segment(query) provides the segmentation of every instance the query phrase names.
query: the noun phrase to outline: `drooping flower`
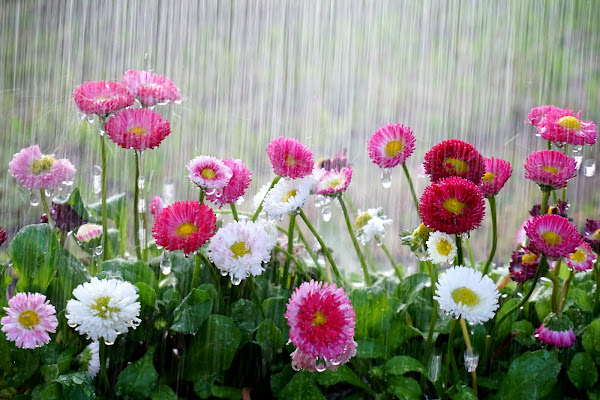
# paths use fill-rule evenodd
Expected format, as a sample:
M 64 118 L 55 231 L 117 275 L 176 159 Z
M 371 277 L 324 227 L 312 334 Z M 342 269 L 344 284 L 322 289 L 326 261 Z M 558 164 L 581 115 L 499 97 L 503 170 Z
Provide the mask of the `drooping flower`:
M 400 164 L 404 164 L 414 151 L 415 147 L 415 138 L 410 128 L 400 124 L 388 124 L 378 129 L 369 139 L 367 147 L 371 160 L 381 168 L 392 168 Z
M 269 217 L 276 218 L 299 210 L 304 204 L 308 198 L 315 183 L 311 175 L 296 179 L 281 179 L 275 185 L 267 194 L 264 201 L 264 210 Z
M 102 117 L 112 113 L 116 112 L 132 105 L 134 101 L 134 97 L 126 87 L 116 82 L 108 81 L 94 81 L 92 82 L 86 82 L 76 88 L 73 94 L 73 98 L 78 108 L 85 114 L 97 114 Z
M 364 245 L 374 238 L 382 239 L 385 235 L 385 225 L 391 224 L 392 220 L 387 218 L 384 214 L 382 208 L 371 208 L 365 211 L 358 210 L 358 215 L 355 221 L 354 226 L 357 235 L 357 239 Z
M 138 108 L 124 110 L 117 113 L 106 122 L 105 126 L 107 134 L 113 142 L 125 149 L 135 149 L 141 151 L 158 147 L 163 140 L 171 133 L 169 120 L 163 119 L 160 114 L 156 113 L 148 109 Z
M 150 214 L 154 217 L 156 217 L 165 206 L 164 202 L 160 196 L 154 196 L 151 201 L 149 205 L 149 210 Z
M 418 227 L 413 230 L 406 230 L 402 232 L 401 236 L 402 244 L 409 246 L 411 250 L 419 260 L 426 260 L 429 256 L 427 252 L 427 246 L 426 244 L 432 231 L 432 230 L 421 223 Z
M 532 153 L 528 156 L 525 163 L 525 178 L 531 180 L 539 185 L 544 190 L 556 190 L 567 186 L 567 181 L 576 176 L 576 163 L 575 159 L 567 156 L 560 152 L 552 150 L 543 150 Z
M 435 264 L 442 264 L 444 263 L 451 264 L 454 260 L 457 254 L 457 248 L 453 237 L 445 233 L 436 231 L 430 234 L 427 243 L 427 250 L 430 260 Z
M 485 167 L 484 158 L 473 146 L 466 142 L 455 139 L 448 139 L 434 146 L 426 153 L 425 157 L 424 166 L 426 174 L 430 175 L 431 182 L 435 183 L 444 178 L 456 176 L 467 179 L 478 185 L 480 182 L 485 172 Z
M 347 150 L 345 149 L 340 153 L 336 154 L 336 156 L 330 159 L 321 158 L 317 162 L 317 167 L 329 171 L 337 169 L 340 170 L 344 168 L 350 167 L 350 164 L 348 160 L 347 154 Z
M 92 277 L 90 282 L 86 282 L 76 287 L 73 291 L 74 299 L 68 300 L 66 308 L 66 316 L 69 326 L 75 326 L 76 331 L 92 340 L 103 338 L 107 342 L 114 342 L 119 334 L 125 333 L 131 328 L 135 329 L 141 321 L 138 317 L 140 312 L 140 303 L 136 301 L 139 297 L 135 286 L 128 282 L 115 279 L 99 279 Z
M 303 283 L 295 290 L 288 302 L 285 316 L 290 327 L 290 339 L 293 345 L 313 359 L 326 359 L 338 364 L 342 362 L 344 355 L 348 353 L 354 345 L 355 313 L 351 303 L 343 288 L 336 288 L 336 285 L 311 280 Z
M 458 318 L 462 318 L 471 324 L 477 324 L 482 323 L 494 317 L 494 312 L 498 307 L 498 301 L 499 293 L 494 283 L 489 276 L 484 275 L 480 272 L 468 267 L 462 266 L 457 266 L 449 269 L 440 275 L 436 287 L 434 299 L 438 300 L 440 308 Z
M 565 218 L 555 215 L 548 215 L 539 216 L 529 220 L 525 226 L 525 230 L 530 241 L 530 247 L 533 251 L 545 253 L 549 257 L 565 257 L 574 252 L 576 248 L 580 243 L 581 238 L 575 226 Z
M 563 217 L 568 218 L 567 212 L 569 207 L 569 203 L 565 201 L 558 200 L 556 205 L 549 205 L 546 213 L 544 214 L 549 214 L 558 215 Z M 535 204 L 530 211 L 530 215 L 534 217 L 541 215 L 541 204 Z
M 231 168 L 225 165 L 224 162 L 214 157 L 208 156 L 198 156 L 189 162 L 186 166 L 190 172 L 188 179 L 206 191 L 215 191 L 223 189 L 229 182 L 233 174 Z
M 96 376 L 100 369 L 99 350 L 99 341 L 93 341 L 86 347 L 78 357 L 79 361 L 80 369 L 84 371 L 92 378 Z
M 65 159 L 55 159 L 54 154 L 46 155 L 42 154 L 37 144 L 30 147 L 22 149 L 20 152 L 15 154 L 9 164 L 9 171 L 14 178 L 25 188 L 29 190 L 38 190 L 43 189 L 52 191 L 58 189 L 64 181 L 73 181 L 76 170 L 69 160 Z
M 153 106 L 157 104 L 165 104 L 177 102 L 181 100 L 181 95 L 179 89 L 174 85 L 172 81 L 162 75 L 156 74 L 150 71 L 130 70 L 124 74 L 120 80 L 122 84 L 126 86 L 133 95 L 140 100 L 140 102 L 147 106 Z
M 213 236 L 216 229 L 216 216 L 213 210 L 205 204 L 200 205 L 198 201 L 184 201 L 175 203 L 166 207 L 156 216 L 152 231 L 157 244 L 170 251 L 179 250 L 183 250 L 186 256 L 198 249 Z
M 512 253 L 509 269 L 511 275 L 511 279 L 516 282 L 522 283 L 533 278 L 534 277 L 538 267 L 540 258 L 538 254 L 525 247 Z
M 225 166 L 230 168 L 232 172 L 232 175 L 228 183 L 223 188 L 221 193 L 215 192 L 210 192 L 206 194 L 206 198 L 210 201 L 216 204 L 221 208 L 226 204 L 234 204 L 243 197 L 251 181 L 251 172 L 246 167 L 243 161 L 238 159 L 224 159 L 222 161 Z
M 485 173 L 479 185 L 479 187 L 484 197 L 491 197 L 496 196 L 503 187 L 512 174 L 512 169 L 510 163 L 504 160 L 491 157 L 493 158 L 484 158 L 485 168 Z
M 278 137 L 270 142 L 267 148 L 267 152 L 269 156 L 275 174 L 280 176 L 294 179 L 304 177 L 312 173 L 314 165 L 313 154 L 308 148 L 295 139 L 291 138 Z
M 321 360 L 315 357 L 312 357 L 299 348 L 298 348 L 291 353 L 292 363 L 291 362 L 292 368 L 296 371 L 302 370 L 312 372 L 320 372 L 327 370 L 336 371 L 340 365 L 347 363 L 350 359 L 356 355 L 357 343 L 353 340 L 347 347 L 345 352 L 341 356 L 334 360 L 325 359 Z
M 577 272 L 585 272 L 591 270 L 593 266 L 597 259 L 597 255 L 593 252 L 591 247 L 586 241 L 582 240 L 573 253 L 569 254 L 566 258 L 567 264 L 569 268 Z
M 594 123 L 590 121 L 584 121 L 580 120 L 581 111 L 575 116 L 573 110 L 556 108 L 547 112 L 545 116 L 537 126 L 538 132 L 542 138 L 549 140 L 560 146 L 565 144 L 576 145 L 591 145 L 595 144 L 598 135 L 596 127 Z
M 458 177 L 449 177 L 441 180 L 425 188 L 419 204 L 419 212 L 423 223 L 431 229 L 449 234 L 461 234 L 479 227 L 484 215 L 484 199 L 478 187 L 471 181 Z
M 583 239 L 588 243 L 597 254 L 600 254 L 600 220 L 596 220 L 586 219 L 586 224 L 582 235 Z
M 333 170 L 327 171 L 319 177 L 315 187 L 315 193 L 322 195 L 336 195 L 345 191 L 350 183 L 352 175 L 352 168 L 344 168 L 340 170 Z
M 542 106 L 536 107 L 531 110 L 528 115 L 528 119 L 524 122 L 531 125 L 537 127 L 542 120 L 550 111 L 559 110 L 559 108 L 555 106 L 551 105 Z
M 85 220 L 76 212 L 75 208 L 68 204 L 59 204 L 52 202 L 52 206 L 50 210 L 51 217 L 54 222 L 56 227 L 62 232 L 67 233 L 84 224 L 85 224 Z
M 539 328 L 535 330 L 535 336 L 542 342 L 553 345 L 557 347 L 570 347 L 576 342 L 576 337 L 572 329 L 572 323 L 568 317 L 564 314 L 557 315 L 551 312 L 544 320 L 544 321 Z
M 207 247 L 210 258 L 213 262 L 223 273 L 227 273 L 230 277 L 233 283 L 237 284 L 250 275 L 257 276 L 264 272 L 264 268 L 263 263 L 269 262 L 271 255 L 271 251 L 276 243 L 276 237 L 268 235 L 263 224 L 244 220 L 231 223 L 218 230 Z
M 15 342 L 16 347 L 31 349 L 42 346 L 50 341 L 50 337 L 48 333 L 55 333 L 58 325 L 58 321 L 55 315 L 56 311 L 43 294 L 37 293 L 18 293 L 8 301 L 8 307 L 4 307 L 4 311 L 8 314 L 0 320 L 2 326 L 1 330 L 5 333 L 8 340 Z
M 100 239 L 102 236 L 103 229 L 101 225 L 91 223 L 87 223 L 79 227 L 75 236 L 76 240 L 82 243 L 88 243 L 94 240 Z

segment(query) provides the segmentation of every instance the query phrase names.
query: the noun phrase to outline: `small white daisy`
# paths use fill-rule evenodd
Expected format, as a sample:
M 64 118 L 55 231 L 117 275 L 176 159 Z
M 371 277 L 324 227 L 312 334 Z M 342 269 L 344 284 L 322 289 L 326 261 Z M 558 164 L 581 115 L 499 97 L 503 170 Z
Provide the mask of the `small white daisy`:
M 264 205 L 264 209 L 268 216 L 272 218 L 276 218 L 294 212 L 302 207 L 308 198 L 315 183 L 314 179 L 310 175 L 297 179 L 281 179 L 268 193 L 265 198 Z
M 114 342 L 118 335 L 127 332 L 130 327 L 136 328 L 141 321 L 138 317 L 140 312 L 140 303 L 136 301 L 138 297 L 135 286 L 128 282 L 120 281 L 116 279 L 106 279 L 100 280 L 94 277 L 88 282 L 84 283 L 73 290 L 73 296 L 77 299 L 72 299 L 67 302 L 66 313 L 68 324 L 81 334 L 86 334 L 91 340 L 98 340 L 101 336 L 107 342 Z
M 357 232 L 357 236 L 363 245 L 376 237 L 381 238 L 385 237 L 385 225 L 389 224 L 393 221 L 387 218 L 383 213 L 382 208 L 371 208 L 364 212 L 358 211 L 358 216 L 355 221 L 355 228 Z
M 253 200 L 253 205 L 255 209 L 258 208 L 265 198 L 266 195 L 269 190 L 270 186 L 269 182 L 266 184 L 262 185 L 256 194 L 254 195 Z
M 427 243 L 428 258 L 435 264 L 452 263 L 457 254 L 457 248 L 452 236 L 442 232 L 437 231 L 430 234 Z
M 243 220 L 231 223 L 218 230 L 211 240 L 208 246 L 209 257 L 220 270 L 230 275 L 233 284 L 237 284 L 250 275 L 256 276 L 261 274 L 264 270 L 263 263 L 269 262 L 271 255 L 271 251 L 275 245 L 277 237 L 273 235 L 269 234 L 262 223 Z
M 79 362 L 81 369 L 88 373 L 89 376 L 93 378 L 96 376 L 100 369 L 99 350 L 99 342 L 93 341 L 83 350 L 79 357 Z
M 488 275 L 482 276 L 481 272 L 464 266 L 457 266 L 447 270 L 439 276 L 434 298 L 438 301 L 441 309 L 451 314 L 455 317 L 464 319 L 471 324 L 477 324 L 482 323 L 494 317 L 494 312 L 498 307 L 498 301 L 499 293 L 494 283 Z

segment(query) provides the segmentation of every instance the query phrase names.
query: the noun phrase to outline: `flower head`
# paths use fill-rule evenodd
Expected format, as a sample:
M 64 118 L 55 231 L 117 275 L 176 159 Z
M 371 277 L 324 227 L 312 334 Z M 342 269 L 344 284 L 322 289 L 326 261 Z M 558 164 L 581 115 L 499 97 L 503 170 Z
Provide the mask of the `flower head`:
M 457 266 L 449 269 L 440 275 L 436 288 L 434 299 L 438 300 L 440 308 L 458 318 L 462 318 L 466 320 L 471 324 L 477 324 L 482 323 L 494 317 L 494 312 L 498 307 L 498 301 L 499 293 L 494 283 L 489 276 L 480 274 L 482 272 L 463 266 Z
M 596 253 L 600 254 L 600 220 L 594 220 L 586 219 L 586 224 L 582 235 L 584 240 L 587 242 Z
M 510 163 L 504 160 L 495 158 L 484 158 L 485 168 L 485 173 L 479 185 L 480 190 L 485 197 L 491 197 L 496 196 L 503 187 L 512 174 L 512 169 Z
M 445 263 L 450 264 L 452 263 L 457 254 L 457 248 L 453 237 L 445 233 L 436 231 L 430 234 L 427 243 L 427 250 L 430 260 L 435 264 L 441 264 Z
M 267 152 L 269 156 L 275 174 L 289 178 L 301 178 L 311 174 L 314 166 L 313 154 L 308 148 L 295 139 L 291 138 L 278 137 L 270 142 L 267 148 Z
M 536 107 L 531 110 L 528 115 L 528 119 L 524 122 L 531 125 L 537 127 L 542 120 L 550 111 L 559 110 L 559 108 L 552 105 L 542 106 Z
M 581 238 L 575 226 L 565 218 L 555 215 L 547 215 L 539 216 L 529 220 L 525 226 L 525 230 L 530 241 L 530 247 L 533 251 L 545 253 L 549 257 L 565 257 L 574 252 L 576 248 L 580 243 Z
M 0 246 L 5 242 L 6 238 L 6 231 L 2 228 L 4 227 L 0 226 Z
M 73 94 L 73 98 L 78 108 L 85 114 L 97 114 L 103 117 L 132 105 L 134 101 L 134 97 L 126 87 L 118 83 L 110 81 L 95 81 L 84 83 L 76 88 Z
M 371 160 L 381 168 L 392 168 L 399 164 L 404 164 L 406 160 L 411 156 L 415 148 L 415 138 L 410 128 L 400 124 L 388 124 L 378 129 L 369 139 L 367 147 Z
M 344 168 L 350 167 L 350 164 L 348 160 L 347 154 L 347 150 L 345 149 L 340 153 L 336 154 L 336 156 L 330 159 L 321 158 L 317 162 L 317 168 L 321 168 L 329 171 L 337 169 L 340 170 Z
M 165 206 L 164 202 L 160 196 L 154 196 L 151 201 L 149 205 L 149 210 L 150 214 L 154 217 L 156 217 Z
M 251 181 L 251 172 L 246 167 L 243 161 L 238 159 L 227 159 L 222 160 L 223 164 L 233 172 L 228 183 L 223 187 L 222 192 L 215 191 L 206 194 L 206 198 L 210 201 L 216 204 L 221 208 L 224 204 L 234 204 L 244 195 Z
M 352 175 L 352 168 L 344 168 L 338 171 L 338 169 L 327 171 L 320 176 L 315 187 L 315 193 L 322 195 L 336 195 L 345 191 L 349 185 Z
M 425 188 L 424 192 L 420 200 L 419 211 L 423 223 L 431 229 L 451 234 L 461 234 L 479 227 L 484 215 L 484 199 L 478 187 L 471 181 L 458 177 L 449 177 L 441 180 Z
M 311 280 L 303 283 L 295 290 L 288 302 L 285 316 L 290 327 L 290 339 L 293 344 L 308 356 L 314 359 L 323 358 L 330 360 L 338 360 L 346 354 L 354 342 L 355 313 L 348 297 L 342 288 L 336 288 L 336 285 Z
M 534 277 L 538 267 L 540 257 L 538 253 L 534 252 L 527 248 L 522 248 L 513 252 L 510 263 L 509 270 L 511 274 L 511 279 L 516 282 L 522 283 L 533 278 Z
M 15 154 L 9 164 L 9 171 L 14 178 L 25 188 L 29 190 L 38 190 L 42 189 L 49 190 L 55 190 L 59 188 L 63 182 L 73 180 L 76 170 L 69 160 L 65 159 L 55 159 L 54 154 L 46 155 L 42 154 L 37 144 L 30 147 L 22 149 L 20 152 Z
M 179 250 L 183 250 L 186 255 L 190 254 L 199 248 L 214 235 L 216 228 L 216 216 L 213 210 L 204 204 L 200 205 L 198 201 L 185 201 L 183 202 L 177 202 L 165 208 L 157 215 L 152 230 L 157 244 L 170 251 Z
M 80 368 L 86 372 L 87 372 L 90 377 L 94 378 L 100 370 L 99 349 L 99 341 L 93 341 L 85 348 L 79 356 L 79 360 Z
M 430 175 L 430 178 L 433 183 L 437 182 L 441 179 L 455 176 L 467 179 L 478 185 L 480 182 L 485 172 L 485 165 L 483 156 L 470 144 L 460 140 L 454 139 L 450 139 L 442 142 L 434 146 L 426 153 L 424 164 L 425 172 Z
M 537 126 L 538 132 L 543 139 L 549 140 L 560 146 L 565 144 L 576 145 L 591 145 L 595 144 L 598 135 L 596 127 L 594 123 L 590 121 L 584 121 L 580 120 L 581 111 L 575 116 L 573 110 L 556 108 L 547 112 L 545 116 Z
M 427 242 L 432 231 L 432 230 L 422 223 L 418 227 L 413 230 L 406 230 L 402 232 L 401 236 L 402 244 L 409 246 L 412 252 L 421 260 L 425 260 L 430 256 L 427 252 Z
M 0 320 L 2 326 L 1 330 L 5 333 L 8 340 L 15 342 L 16 347 L 31 349 L 42 346 L 50 341 L 50 336 L 47 332 L 54 333 L 58 325 L 58 321 L 55 315 L 56 311 L 43 294 L 37 293 L 18 293 L 8 301 L 8 307 L 4 307 L 4 311 L 8 314 Z
M 59 204 L 52 202 L 52 208 L 50 209 L 50 213 L 53 221 L 55 222 L 55 226 L 62 232 L 67 233 L 84 224 L 85 224 L 85 220 L 79 216 L 74 207 L 69 204 Z
M 567 181 L 576 176 L 576 163 L 575 159 L 567 156 L 560 152 L 552 150 L 543 150 L 532 153 L 528 156 L 525 163 L 525 178 L 531 180 L 539 185 L 544 190 L 555 190 L 567 186 Z
M 299 348 L 298 348 L 290 355 L 292 359 L 292 368 L 296 371 L 302 370 L 312 372 L 321 372 L 325 370 L 329 370 L 336 371 L 339 366 L 348 362 L 353 357 L 356 355 L 357 343 L 353 340 L 346 348 L 343 354 L 332 360 L 326 359 L 321 360 L 317 357 L 312 357 Z
M 576 339 L 575 335 L 572 329 L 572 323 L 568 317 L 564 314 L 557 315 L 551 312 L 544 320 L 544 321 L 539 328 L 535 330 L 535 336 L 542 342 L 559 347 L 570 347 L 575 343 Z
M 147 106 L 153 106 L 157 104 L 177 102 L 181 100 L 181 95 L 178 88 L 174 85 L 172 81 L 162 75 L 155 74 L 151 71 L 129 70 L 124 74 L 120 80 L 122 84 L 126 86 L 133 95 L 140 100 L 140 102 Z
M 76 287 L 73 291 L 74 299 L 68 300 L 66 308 L 66 316 L 69 326 L 75 326 L 75 330 L 93 340 L 101 338 L 108 342 L 114 342 L 118 335 L 127 332 L 129 328 L 136 328 L 141 321 L 138 317 L 140 312 L 140 304 L 137 300 L 138 296 L 135 286 L 128 282 L 115 279 L 99 279 L 92 277 L 90 282 L 86 282 Z
M 567 218 L 568 216 L 567 212 L 569 207 L 569 203 L 565 201 L 558 200 L 555 206 L 549 205 L 547 210 L 546 210 L 545 214 L 549 214 L 558 215 Z M 536 216 L 543 215 L 541 212 L 541 204 L 535 204 L 530 211 L 530 215 L 534 217 Z
M 187 178 L 206 191 L 221 190 L 228 184 L 233 174 L 232 170 L 224 164 L 224 162 L 214 157 L 206 156 L 198 156 L 192 160 L 186 165 L 190 173 Z
M 76 240 L 82 243 L 88 243 L 95 240 L 100 239 L 102 236 L 103 229 L 101 225 L 91 223 L 87 223 L 79 227 L 75 236 Z
M 385 225 L 389 224 L 393 221 L 384 215 L 382 208 L 371 208 L 366 211 L 358 210 L 358 214 L 354 224 L 354 227 L 356 231 L 358 240 L 364 245 L 374 238 L 381 238 L 385 237 Z
M 566 257 L 567 264 L 569 268 L 577 272 L 582 272 L 589 271 L 597 260 L 597 256 L 592 250 L 591 246 L 586 242 L 583 239 L 580 244 L 576 248 L 574 252 L 570 254 Z
M 264 201 L 264 210 L 269 217 L 274 218 L 295 212 L 301 208 L 308 198 L 315 183 L 311 175 L 296 179 L 281 179 L 267 194 Z
M 171 132 L 170 123 L 159 114 L 148 109 L 138 108 L 124 110 L 117 113 L 106 122 L 105 126 L 107 134 L 113 142 L 125 149 L 135 149 L 141 151 L 158 147 L 160 144 Z

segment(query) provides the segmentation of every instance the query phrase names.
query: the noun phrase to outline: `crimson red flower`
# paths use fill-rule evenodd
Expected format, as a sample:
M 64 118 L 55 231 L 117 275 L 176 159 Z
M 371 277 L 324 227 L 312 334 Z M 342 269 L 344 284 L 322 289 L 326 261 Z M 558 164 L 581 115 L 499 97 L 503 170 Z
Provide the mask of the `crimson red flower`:
M 479 227 L 484 215 L 484 198 L 477 185 L 469 180 L 458 177 L 451 177 L 442 179 L 426 188 L 420 200 L 419 211 L 423 223 L 431 229 L 451 234 L 461 234 Z
M 449 177 L 456 176 L 467 179 L 473 182 L 478 186 L 485 172 L 484 157 L 470 144 L 460 140 L 454 139 L 450 139 L 442 142 L 432 147 L 425 155 L 424 168 L 433 183 L 437 182 L 441 179 Z

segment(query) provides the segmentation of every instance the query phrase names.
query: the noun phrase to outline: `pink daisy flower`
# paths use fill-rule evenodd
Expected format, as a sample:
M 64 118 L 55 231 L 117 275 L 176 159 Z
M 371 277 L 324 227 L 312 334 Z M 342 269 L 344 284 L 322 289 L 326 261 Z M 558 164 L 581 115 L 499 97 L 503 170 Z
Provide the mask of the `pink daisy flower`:
M 300 178 L 311 174 L 314 166 L 313 155 L 311 151 L 305 146 L 295 139 L 280 137 L 271 141 L 267 147 L 267 151 L 275 174 L 293 179 Z
M 590 121 L 580 121 L 581 110 L 575 117 L 574 111 L 568 109 L 561 109 L 555 108 L 547 113 L 537 126 L 538 132 L 542 138 L 549 140 L 560 146 L 565 144 L 576 145 L 591 145 L 595 144 L 598 135 L 596 125 Z
M 172 81 L 162 75 L 155 74 L 151 71 L 129 70 L 124 74 L 120 80 L 122 84 L 126 86 L 133 95 L 140 100 L 140 102 L 147 106 L 153 106 L 156 104 L 165 104 L 178 102 L 182 99 L 179 89 L 174 85 Z
M 14 342 L 17 347 L 31 349 L 42 346 L 50 341 L 50 336 L 47 332 L 54 333 L 58 325 L 55 308 L 46 300 L 46 296 L 38 293 L 19 293 L 8 301 L 8 308 L 4 306 L 4 311 L 8 314 L 1 319 L 2 330 L 6 335 L 7 339 Z
M 355 323 L 355 313 L 348 297 L 342 288 L 336 288 L 336 285 L 311 280 L 303 283 L 295 290 L 288 302 L 287 309 L 285 316 L 290 327 L 290 339 L 294 345 L 312 359 L 323 358 L 328 360 L 337 361 L 347 353 L 353 342 Z
M 485 173 L 479 185 L 480 190 L 485 197 L 491 197 L 496 196 L 503 187 L 512 174 L 512 169 L 510 163 L 504 160 L 491 157 L 493 158 L 484 158 L 485 168 Z
M 528 120 L 524 122 L 537 127 L 538 125 L 545 117 L 548 112 L 556 110 L 559 110 L 559 108 L 552 105 L 548 105 L 546 106 L 541 106 L 534 108 L 529 112 L 528 116 Z
M 558 315 L 551 313 L 544 319 L 544 321 L 539 328 L 535 330 L 535 336 L 542 342 L 559 347 L 563 347 L 565 348 L 570 347 L 576 342 L 576 337 L 572 329 L 572 324 L 568 317 L 564 314 Z
M 334 169 L 336 170 L 327 171 L 319 177 L 315 187 L 315 193 L 322 195 L 336 195 L 345 191 L 350 183 L 352 175 L 352 168 L 344 168 L 340 170 Z
M 59 188 L 64 181 L 73 181 L 76 170 L 69 160 L 65 159 L 55 159 L 54 154 L 46 155 L 42 154 L 37 144 L 36 145 L 23 149 L 18 153 L 14 155 L 12 160 L 9 163 L 9 171 L 14 178 L 24 187 L 29 190 L 38 190 L 42 189 L 49 190 L 55 190 Z
M 566 182 L 576 176 L 576 163 L 575 159 L 567 156 L 560 152 L 552 150 L 542 150 L 533 153 L 528 156 L 525 163 L 525 178 L 537 183 L 544 190 L 554 190 L 568 186 Z
M 86 114 L 97 114 L 103 117 L 132 105 L 134 101 L 134 97 L 126 87 L 118 83 L 110 81 L 96 81 L 92 82 L 87 82 L 77 87 L 72 95 L 79 110 Z
M 100 239 L 102 236 L 103 229 L 101 225 L 91 223 L 87 223 L 80 226 L 75 236 L 76 240 L 83 243 L 87 243 L 95 239 Z
M 206 194 L 206 198 L 221 208 L 226 204 L 234 204 L 244 195 L 251 181 L 251 172 L 246 167 L 243 161 L 238 159 L 227 159 L 222 160 L 223 164 L 231 170 L 232 174 L 230 180 L 223 188 L 221 193 L 215 192 Z
M 533 278 L 537 270 L 539 262 L 539 254 L 536 253 L 527 248 L 523 248 L 512 253 L 509 269 L 511 275 L 511 279 L 516 282 L 522 283 Z
M 592 269 L 594 263 L 596 262 L 597 258 L 596 254 L 593 252 L 591 246 L 586 242 L 582 240 L 573 253 L 569 254 L 566 258 L 567 263 L 569 268 L 577 272 L 584 272 Z
M 410 128 L 400 124 L 388 124 L 378 129 L 369 139 L 367 147 L 371 160 L 381 168 L 392 168 L 399 164 L 404 164 L 407 158 L 411 156 L 415 148 L 415 138 Z
M 291 365 L 293 370 L 298 371 L 303 370 L 311 372 L 321 372 L 325 370 L 329 370 L 336 371 L 340 365 L 347 363 L 350 359 L 356 355 L 357 343 L 354 340 L 346 347 L 346 351 L 341 355 L 335 359 L 331 360 L 327 359 L 323 360 L 319 360 L 318 358 L 312 357 L 299 348 L 290 354 L 292 361 Z
M 232 170 L 220 160 L 214 157 L 206 156 L 199 156 L 190 161 L 187 165 L 187 167 L 190 172 L 187 179 L 189 179 L 204 190 L 210 191 L 223 189 L 229 182 L 233 174 Z
M 161 115 L 150 110 L 138 108 L 139 109 L 129 109 L 121 111 L 116 114 L 106 122 L 105 127 L 107 134 L 113 142 L 125 149 L 132 148 L 141 151 L 158 147 L 163 140 L 170 134 L 170 123 L 163 119 Z
M 595 252 L 600 254 L 600 220 L 594 220 L 586 219 L 586 224 L 584 228 L 583 236 L 583 240 L 587 242 Z
M 198 201 L 186 201 L 184 202 L 177 202 L 165 208 L 157 215 L 152 231 L 157 244 L 170 251 L 179 250 L 183 250 L 187 256 L 199 248 L 214 235 L 216 228 L 216 216 L 213 210 L 204 204 L 200 205 Z
M 533 251 L 545 253 L 549 257 L 566 257 L 571 253 L 575 252 L 575 250 L 580 243 L 581 239 L 576 227 L 567 219 L 560 216 L 547 214 L 530 219 L 525 226 L 525 230 L 530 240 L 530 247 Z
M 478 186 L 485 172 L 485 165 L 483 156 L 470 144 L 460 140 L 454 139 L 450 139 L 442 142 L 434 146 L 426 153 L 425 157 L 424 166 L 426 174 L 430 175 L 430 179 L 434 183 L 444 178 L 455 176 L 467 179 L 473 182 Z
M 156 217 L 165 206 L 164 202 L 160 196 L 154 196 L 151 201 L 149 205 L 149 210 L 150 214 L 154 217 Z
M 333 158 L 330 159 L 322 158 L 317 161 L 317 167 L 327 170 L 327 171 L 336 169 L 340 169 L 345 168 L 350 166 L 347 155 L 347 150 L 345 149 L 340 153 L 336 154 Z
M 431 229 L 449 234 L 461 234 L 479 227 L 484 215 L 484 199 L 477 185 L 469 180 L 458 177 L 451 177 L 442 179 L 425 188 L 419 204 L 419 213 L 424 224 Z

